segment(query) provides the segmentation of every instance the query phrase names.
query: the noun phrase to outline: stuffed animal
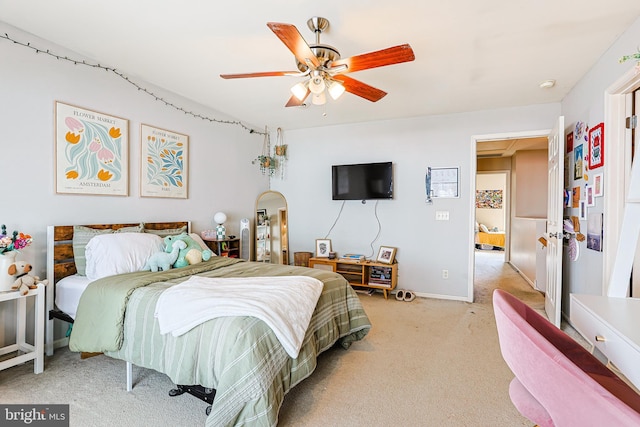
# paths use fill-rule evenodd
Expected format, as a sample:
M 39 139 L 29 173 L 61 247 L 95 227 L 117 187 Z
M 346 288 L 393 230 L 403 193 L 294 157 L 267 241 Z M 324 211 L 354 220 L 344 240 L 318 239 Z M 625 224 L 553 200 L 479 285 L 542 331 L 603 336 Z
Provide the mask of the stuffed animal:
M 27 275 L 32 270 L 32 266 L 28 263 L 24 261 L 17 261 L 10 265 L 8 271 L 9 275 L 18 276 L 10 289 L 14 290 L 18 290 L 21 295 L 26 295 L 30 289 L 36 289 L 39 283 L 43 283 L 46 285 L 49 281 L 40 281 L 39 277 Z
M 179 255 L 179 251 L 187 247 L 187 242 L 180 240 L 173 242 L 173 246 L 170 252 L 156 252 L 148 259 L 146 265 L 142 270 L 151 270 L 152 272 L 156 272 L 160 270 L 165 271 L 169 270 L 176 261 Z M 168 246 L 166 250 L 169 250 Z
M 47 279 L 41 281 L 37 276 L 26 275 L 26 274 L 18 277 L 14 283 L 11 289 L 19 291 L 21 295 L 26 295 L 30 289 L 37 289 L 37 285 L 41 283 L 45 285 L 49 284 Z
M 180 250 L 177 259 L 173 265 L 174 268 L 179 268 L 209 260 L 213 254 L 212 250 L 202 248 L 198 242 L 192 238 L 186 233 L 181 233 L 180 235 L 168 236 L 164 238 L 165 248 L 165 252 L 171 252 L 173 249 L 173 245 L 178 241 L 183 241 L 187 244 L 186 248 Z
M 21 275 L 25 275 L 31 271 L 32 270 L 32 266 L 28 263 L 24 261 L 16 261 L 9 266 L 8 270 L 8 274 L 11 276 Z

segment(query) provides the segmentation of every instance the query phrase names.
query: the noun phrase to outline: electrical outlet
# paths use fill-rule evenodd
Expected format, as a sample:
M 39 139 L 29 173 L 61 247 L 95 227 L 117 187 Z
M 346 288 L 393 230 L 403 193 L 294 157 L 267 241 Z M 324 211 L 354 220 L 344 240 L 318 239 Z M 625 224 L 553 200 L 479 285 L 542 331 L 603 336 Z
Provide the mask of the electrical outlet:
M 449 274 L 448 270 L 444 269 L 446 270 L 442 270 L 442 278 L 444 279 L 448 279 L 449 275 Z

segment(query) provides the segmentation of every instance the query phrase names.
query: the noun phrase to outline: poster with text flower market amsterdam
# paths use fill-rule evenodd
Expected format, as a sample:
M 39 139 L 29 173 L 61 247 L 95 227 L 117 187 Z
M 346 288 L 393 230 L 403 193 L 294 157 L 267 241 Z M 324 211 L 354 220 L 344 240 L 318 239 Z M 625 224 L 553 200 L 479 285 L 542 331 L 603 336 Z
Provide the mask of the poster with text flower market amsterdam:
M 143 124 L 140 131 L 141 143 L 140 196 L 145 197 L 187 198 L 188 135 L 186 135 Z
M 55 111 L 56 193 L 128 196 L 128 120 L 74 106 L 56 102 Z

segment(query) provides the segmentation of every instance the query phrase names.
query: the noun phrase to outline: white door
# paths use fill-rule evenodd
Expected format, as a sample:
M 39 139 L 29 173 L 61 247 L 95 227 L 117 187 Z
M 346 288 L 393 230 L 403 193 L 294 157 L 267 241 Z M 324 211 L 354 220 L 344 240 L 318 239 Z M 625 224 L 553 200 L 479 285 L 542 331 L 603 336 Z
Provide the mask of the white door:
M 547 219 L 546 223 L 547 231 L 546 282 L 545 309 L 550 322 L 560 328 L 561 316 L 562 278 L 563 209 L 564 155 L 564 117 L 560 116 L 553 130 L 548 138 L 548 182 Z

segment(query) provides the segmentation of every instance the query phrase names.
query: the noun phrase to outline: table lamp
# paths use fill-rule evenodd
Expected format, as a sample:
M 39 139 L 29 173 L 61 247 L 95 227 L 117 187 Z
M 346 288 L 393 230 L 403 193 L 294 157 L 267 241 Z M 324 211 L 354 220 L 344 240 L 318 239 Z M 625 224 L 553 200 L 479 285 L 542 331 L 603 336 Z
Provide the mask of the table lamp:
M 214 220 L 217 225 L 215 229 L 216 231 L 216 239 L 219 240 L 224 240 L 226 237 L 226 230 L 224 226 L 225 221 L 226 223 L 227 217 L 223 212 L 217 212 L 214 216 Z

